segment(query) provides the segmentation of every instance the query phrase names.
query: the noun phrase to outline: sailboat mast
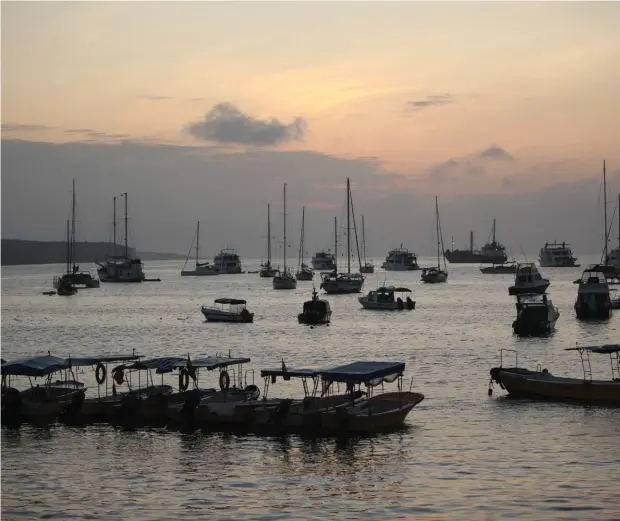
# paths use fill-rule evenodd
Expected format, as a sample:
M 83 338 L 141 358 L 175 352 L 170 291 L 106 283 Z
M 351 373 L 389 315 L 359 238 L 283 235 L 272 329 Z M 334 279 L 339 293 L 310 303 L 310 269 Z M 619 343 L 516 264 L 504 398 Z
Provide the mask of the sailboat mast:
M 347 272 L 351 274 L 350 263 L 350 206 L 350 182 L 348 177 L 347 180 Z
M 197 224 L 196 241 L 196 266 L 200 265 L 199 264 L 199 227 L 200 223 L 198 220 Z
M 114 197 L 113 200 L 113 256 L 116 256 L 116 242 L 117 234 L 116 229 L 117 225 L 116 214 L 116 197 Z
M 306 206 L 302 207 L 302 214 L 301 235 L 300 239 L 299 256 L 299 266 L 303 265 L 302 264 L 303 258 L 304 236 L 305 226 L 305 207 Z
M 618 242 L 619 240 L 618 249 L 618 253 L 620 256 L 620 194 L 618 194 L 618 220 L 619 218 L 618 227 Z
M 286 183 L 284 183 L 284 187 L 283 204 L 284 208 L 283 229 L 283 238 L 284 246 L 283 244 L 284 251 L 283 258 L 284 268 L 284 272 L 286 272 L 286 251 L 287 247 L 286 234 Z
M 267 263 L 270 268 L 271 266 L 271 240 L 270 219 L 270 204 L 268 204 L 268 231 L 267 229 L 268 237 L 268 256 Z
M 436 223 L 437 245 L 437 264 L 439 270 L 440 268 L 440 243 L 439 228 L 439 224 L 438 203 L 438 198 L 436 195 Z
M 71 257 L 70 250 L 70 222 L 68 218 L 66 225 L 66 238 L 67 242 L 66 253 L 66 272 L 69 273 L 70 271 L 70 255 Z
M 608 240 L 607 217 L 607 208 L 606 185 L 606 165 L 604 159 L 603 166 L 603 181 L 604 203 L 604 218 L 605 232 L 604 237 L 605 241 L 604 248 L 604 264 L 607 264 L 608 258 Z
M 496 220 L 494 217 L 493 221 L 492 238 L 492 244 L 495 244 L 496 240 Z
M 338 266 L 338 246 L 337 225 L 337 218 L 335 215 L 334 220 L 334 237 L 335 241 L 334 243 L 335 249 L 334 253 L 335 261 L 335 271 L 337 274 Z
M 364 263 L 366 263 L 366 253 L 365 234 L 365 226 L 364 215 L 362 215 L 362 248 Z
M 128 203 L 127 198 L 128 200 L 128 196 L 127 192 L 124 193 L 125 203 L 125 214 L 124 218 L 125 232 L 124 244 L 125 252 L 125 257 L 128 257 Z
M 75 266 L 75 210 L 76 205 L 75 184 L 75 179 L 73 179 L 72 186 L 72 214 L 71 221 L 72 219 L 71 228 L 71 236 L 70 257 L 71 267 L 74 268 Z

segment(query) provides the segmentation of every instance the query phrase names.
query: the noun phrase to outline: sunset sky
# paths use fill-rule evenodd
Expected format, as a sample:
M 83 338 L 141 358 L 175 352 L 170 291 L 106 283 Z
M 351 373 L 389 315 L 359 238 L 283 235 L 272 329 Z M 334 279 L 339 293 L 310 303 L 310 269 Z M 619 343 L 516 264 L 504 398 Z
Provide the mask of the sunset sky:
M 620 168 L 620 2 L 514 2 L 377 2 L 65 2 L 2 2 L 2 138 L 31 141 L 191 145 L 228 154 L 273 151 L 307 151 L 370 164 L 384 176 L 381 186 L 389 193 L 398 193 L 415 182 L 415 192 L 446 196 L 521 193 L 556 184 L 600 178 L 603 158 L 613 174 Z

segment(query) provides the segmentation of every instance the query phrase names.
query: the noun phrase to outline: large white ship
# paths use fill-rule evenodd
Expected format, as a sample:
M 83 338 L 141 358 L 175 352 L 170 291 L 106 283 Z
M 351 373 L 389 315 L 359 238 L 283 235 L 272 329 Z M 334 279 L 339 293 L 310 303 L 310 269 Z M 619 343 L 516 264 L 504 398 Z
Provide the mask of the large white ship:
M 418 270 L 420 268 L 417 262 L 417 258 L 416 254 L 408 251 L 401 243 L 400 248 L 397 248 L 390 251 L 381 267 L 387 271 L 407 271 Z
M 542 267 L 571 267 L 580 266 L 576 263 L 578 259 L 573 255 L 569 244 L 563 242 L 561 243 L 545 243 L 544 247 L 540 249 L 539 256 L 539 265 Z

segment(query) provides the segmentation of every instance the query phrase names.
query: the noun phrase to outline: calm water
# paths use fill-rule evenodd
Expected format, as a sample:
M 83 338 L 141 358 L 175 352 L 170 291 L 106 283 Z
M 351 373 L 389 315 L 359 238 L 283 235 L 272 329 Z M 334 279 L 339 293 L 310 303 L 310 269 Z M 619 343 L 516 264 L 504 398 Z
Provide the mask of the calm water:
M 163 282 L 134 285 L 104 285 L 69 298 L 42 296 L 61 267 L 47 266 L 6 267 L 2 269 L 2 358 L 9 359 L 49 351 L 60 356 L 136 350 L 145 355 L 208 355 L 222 352 L 250 356 L 257 378 L 260 368 L 277 366 L 283 358 L 288 366 L 322 366 L 359 359 L 404 360 L 415 389 L 427 397 L 409 416 L 405 432 L 347 442 L 193 434 L 154 430 L 126 432 L 109 427 L 67 428 L 2 430 L 2 519 L 68 518 L 113 520 L 232 519 L 405 519 L 620 519 L 620 409 L 506 400 L 498 388 L 490 399 L 486 394 L 490 368 L 498 364 L 499 348 L 517 349 L 520 365 L 548 367 L 552 373 L 582 376 L 579 358 L 563 349 L 570 346 L 620 341 L 620 314 L 603 324 L 577 322 L 572 308 L 580 269 L 542 269 L 553 280 L 549 293 L 561 312 L 556 333 L 548 339 L 521 340 L 513 336 L 514 300 L 506 294 L 511 275 L 480 275 L 477 266 L 451 265 L 449 283 L 430 287 L 419 283 L 419 273 L 378 273 L 368 276 L 365 291 L 384 281 L 411 286 L 418 306 L 414 312 L 386 313 L 363 311 L 353 295 L 328 297 L 333 310 L 332 326 L 309 329 L 295 320 L 303 301 L 311 296 L 311 282 L 300 282 L 296 291 L 273 291 L 270 281 L 253 274 L 198 278 L 180 277 L 181 262 L 146 262 L 148 277 L 161 277 Z M 248 325 L 206 324 L 196 309 L 220 296 L 247 298 L 256 322 Z M 299 395 L 301 385 L 276 383 L 269 395 Z M 609 358 L 594 359 L 593 370 L 602 377 L 610 377 Z M 247 265 L 248 270 L 257 269 L 258 261 Z

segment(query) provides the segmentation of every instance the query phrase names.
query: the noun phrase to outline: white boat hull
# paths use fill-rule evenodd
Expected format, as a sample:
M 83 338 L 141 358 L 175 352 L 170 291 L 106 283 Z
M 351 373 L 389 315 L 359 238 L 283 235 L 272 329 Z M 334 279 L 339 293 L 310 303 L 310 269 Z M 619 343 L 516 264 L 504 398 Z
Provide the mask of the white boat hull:
M 201 310 L 206 320 L 210 322 L 245 322 L 243 323 L 253 322 L 253 318 L 254 314 L 249 312 L 245 313 L 239 313 L 222 310 L 215 308 L 203 308 Z
M 297 285 L 297 281 L 294 277 L 290 276 L 284 276 L 278 275 L 273 278 L 273 289 L 280 290 L 289 290 L 296 289 Z

